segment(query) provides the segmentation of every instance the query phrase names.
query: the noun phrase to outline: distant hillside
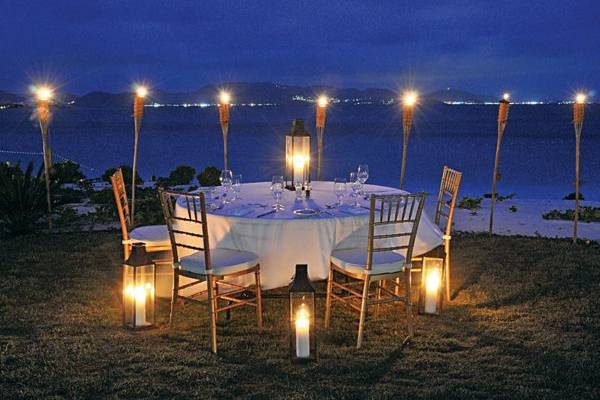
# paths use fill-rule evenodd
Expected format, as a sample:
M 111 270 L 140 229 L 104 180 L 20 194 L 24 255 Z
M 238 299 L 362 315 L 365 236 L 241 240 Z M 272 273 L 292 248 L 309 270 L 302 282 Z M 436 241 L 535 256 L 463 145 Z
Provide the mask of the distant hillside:
M 458 102 L 475 103 L 494 102 L 499 100 L 491 96 L 485 96 L 479 95 L 464 91 L 448 88 L 447 89 L 435 91 L 423 96 L 427 99 L 431 101 L 446 102 Z
M 25 98 L 21 96 L 15 94 L 2 91 L 0 91 L 0 104 L 8 104 L 23 103 L 25 100 Z

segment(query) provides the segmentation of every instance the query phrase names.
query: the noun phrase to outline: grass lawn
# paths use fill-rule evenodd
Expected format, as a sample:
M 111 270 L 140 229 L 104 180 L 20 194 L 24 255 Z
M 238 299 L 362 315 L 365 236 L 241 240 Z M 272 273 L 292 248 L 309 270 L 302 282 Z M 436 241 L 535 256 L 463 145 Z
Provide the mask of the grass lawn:
M 161 302 L 158 311 L 159 328 L 137 334 L 121 328 L 119 235 L 102 232 L 28 236 L 0 240 L 0 399 L 21 398 L 325 398 L 438 398 L 442 399 L 600 398 L 600 245 L 574 245 L 566 240 L 462 235 L 453 240 L 454 300 L 440 317 L 418 317 L 414 342 L 402 349 L 405 314 L 400 304 L 367 321 L 365 343 L 361 350 L 354 349 L 358 315 L 335 306 L 332 329 L 322 337 L 320 363 L 307 366 L 291 366 L 288 360 L 285 299 L 268 298 L 264 303 L 265 331 L 257 332 L 253 309 L 235 310 L 232 319 L 219 330 L 219 355 L 210 354 L 206 307 L 190 304 L 181 309 L 175 329 L 167 329 L 168 305 Z M 319 317 L 323 317 L 324 299 L 319 297 Z M 324 293 L 324 283 L 317 290 Z

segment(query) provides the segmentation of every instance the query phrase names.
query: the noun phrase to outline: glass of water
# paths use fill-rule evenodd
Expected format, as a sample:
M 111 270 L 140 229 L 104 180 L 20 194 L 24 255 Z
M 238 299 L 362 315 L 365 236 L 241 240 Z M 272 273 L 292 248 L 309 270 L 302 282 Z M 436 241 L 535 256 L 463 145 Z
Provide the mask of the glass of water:
M 272 207 L 277 211 L 284 210 L 284 206 L 280 202 L 284 188 L 284 181 L 283 176 L 273 176 L 272 181 L 271 188 L 271 192 L 275 202 Z
M 337 198 L 337 205 L 338 207 L 342 206 L 343 202 L 343 198 L 346 192 L 346 180 L 341 178 L 335 178 L 334 183 L 334 192 Z
M 232 201 L 242 198 L 240 197 L 242 181 L 242 176 L 241 174 L 237 174 L 233 176 L 232 183 L 233 194 Z
M 352 197 L 354 198 L 354 202 L 353 207 L 357 207 L 356 208 L 360 207 L 359 199 L 361 190 L 362 189 L 362 185 L 358 179 L 358 173 L 356 172 L 351 172 L 349 176 L 349 179 L 352 192 Z
M 233 175 L 231 170 L 223 170 L 221 171 L 220 180 L 221 184 L 223 188 L 223 203 L 228 204 L 226 203 L 231 203 L 231 201 L 228 197 L 233 181 Z

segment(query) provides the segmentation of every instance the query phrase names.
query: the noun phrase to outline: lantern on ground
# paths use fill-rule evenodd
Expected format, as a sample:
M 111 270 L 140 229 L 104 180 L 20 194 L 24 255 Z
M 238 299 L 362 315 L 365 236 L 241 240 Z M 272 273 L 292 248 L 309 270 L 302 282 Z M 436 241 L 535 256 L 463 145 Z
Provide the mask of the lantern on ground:
M 442 308 L 442 290 L 443 270 L 444 260 L 441 258 L 436 258 L 424 257 L 422 263 L 422 270 L 421 283 L 419 295 L 419 314 L 427 314 L 440 315 Z
M 134 243 L 129 257 L 123 265 L 123 318 L 124 326 L 135 330 L 153 327 L 155 322 L 155 290 L 156 278 L 155 265 L 151 256 L 146 250 L 145 244 L 141 243 Z
M 294 119 L 291 131 L 286 136 L 286 180 L 288 181 L 286 187 L 291 190 L 295 190 L 294 182 L 301 182 L 305 187 L 310 180 L 310 136 L 304 127 L 304 121 L 301 119 Z
M 296 265 L 296 271 L 292 281 L 289 286 L 289 302 L 290 322 L 289 331 L 290 357 L 292 362 L 299 363 L 314 361 L 318 360 L 318 347 L 315 323 L 315 289 L 308 277 L 308 266 L 304 264 L 300 265 Z

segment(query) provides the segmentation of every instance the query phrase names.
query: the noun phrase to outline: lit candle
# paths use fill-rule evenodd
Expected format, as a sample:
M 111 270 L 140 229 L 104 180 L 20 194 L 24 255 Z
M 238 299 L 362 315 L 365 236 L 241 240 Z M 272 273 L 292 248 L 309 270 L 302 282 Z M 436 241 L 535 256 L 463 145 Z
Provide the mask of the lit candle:
M 299 309 L 296 316 L 295 326 L 296 338 L 296 356 L 300 358 L 308 358 L 310 355 L 310 324 L 308 312 L 306 309 L 306 305 L 302 304 Z
M 135 326 L 142 326 L 147 325 L 146 318 L 146 289 L 142 286 L 138 286 L 134 287 L 132 286 L 128 286 L 126 292 L 131 298 L 135 304 Z
M 439 270 L 435 269 L 428 272 L 426 282 L 425 305 L 425 313 L 434 314 L 437 310 L 437 302 L 438 292 L 440 281 L 440 275 Z
M 296 155 L 293 157 L 294 171 L 293 178 L 294 182 L 304 182 L 305 165 L 307 160 L 304 156 L 300 155 Z

